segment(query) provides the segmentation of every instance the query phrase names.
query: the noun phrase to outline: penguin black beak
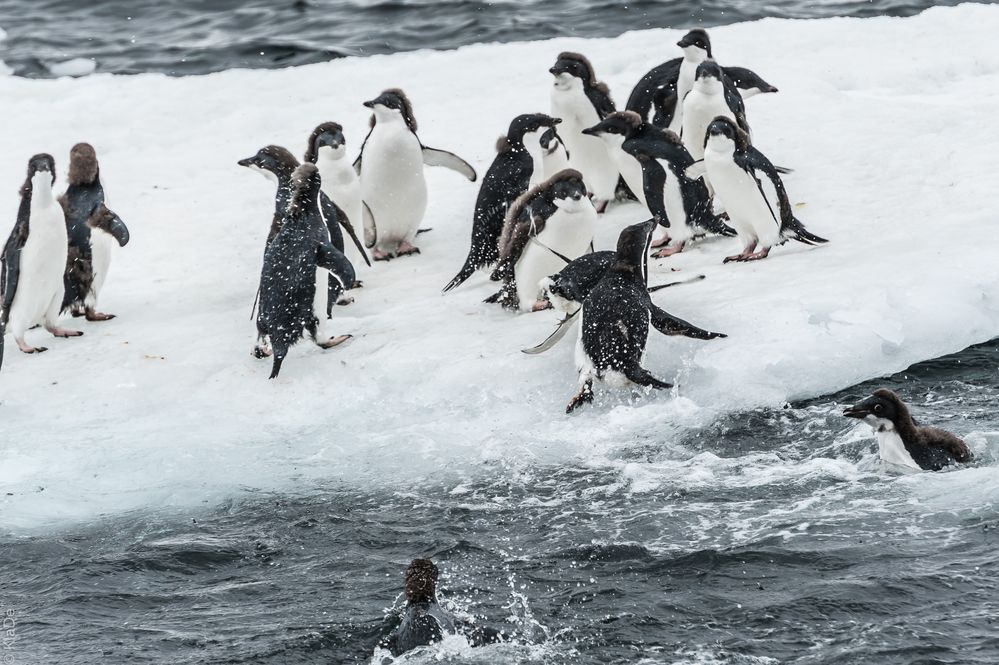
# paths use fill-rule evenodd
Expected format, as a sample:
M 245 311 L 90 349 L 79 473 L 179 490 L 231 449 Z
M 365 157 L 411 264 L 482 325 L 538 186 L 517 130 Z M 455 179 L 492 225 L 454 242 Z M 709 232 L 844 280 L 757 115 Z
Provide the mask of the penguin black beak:
M 554 75 L 556 75 L 560 72 L 558 72 L 556 67 L 554 66 L 550 68 L 549 67 L 549 72 Z
M 373 108 L 375 104 L 375 100 L 371 100 L 363 102 L 363 106 L 367 107 L 368 108 Z
M 843 411 L 843 415 L 846 417 L 858 419 L 862 419 L 869 415 L 873 415 L 867 400 L 865 400 Z
M 255 157 L 250 157 L 248 158 L 242 159 L 237 162 L 238 166 L 248 167 L 255 164 Z

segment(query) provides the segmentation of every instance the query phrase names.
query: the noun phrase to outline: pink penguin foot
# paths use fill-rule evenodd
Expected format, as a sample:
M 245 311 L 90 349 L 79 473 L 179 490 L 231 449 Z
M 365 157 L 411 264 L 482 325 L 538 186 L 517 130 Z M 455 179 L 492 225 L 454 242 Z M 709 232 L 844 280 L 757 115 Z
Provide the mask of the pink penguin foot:
M 66 329 L 55 326 L 46 326 L 46 330 L 56 337 L 61 338 L 78 337 L 85 334 L 81 331 Z
M 400 257 L 415 254 L 420 254 L 420 249 L 408 242 L 404 241 L 400 243 L 395 255 Z
M 656 252 L 652 256 L 655 258 L 665 258 L 683 252 L 686 243 L 682 242 L 670 247 L 665 247 Z
M 47 347 L 33 347 L 29 345 L 22 339 L 17 339 L 16 342 L 18 347 L 20 351 L 27 354 L 31 354 L 42 353 L 48 350 Z

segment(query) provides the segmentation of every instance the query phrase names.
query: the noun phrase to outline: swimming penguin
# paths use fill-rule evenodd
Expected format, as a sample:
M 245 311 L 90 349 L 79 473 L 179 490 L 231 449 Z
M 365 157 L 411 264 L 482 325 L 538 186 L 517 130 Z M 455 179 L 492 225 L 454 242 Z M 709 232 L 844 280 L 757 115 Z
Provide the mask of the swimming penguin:
M 29 160 L 26 179 L 20 190 L 21 200 L 15 225 L 6 243 L 1 257 L 0 290 L 2 294 L 2 311 L 0 315 L 0 340 L 9 328 L 20 350 L 25 353 L 39 353 L 48 349 L 28 345 L 25 340 L 26 331 L 41 323 L 54 336 L 63 338 L 81 336 L 83 332 L 61 328 L 57 324 L 65 290 L 64 281 L 68 250 L 68 239 L 65 215 L 62 207 L 55 199 L 52 188 L 56 176 L 54 159 L 49 154 L 37 154 Z M 0 341 L 0 363 L 2 361 L 2 341 Z
M 419 253 L 419 249 L 412 244 L 425 213 L 427 202 L 427 188 L 423 166 L 445 166 L 463 175 L 473 183 L 477 177 L 474 168 L 461 158 L 449 152 L 424 146 L 417 135 L 417 125 L 410 101 L 401 89 L 389 89 L 363 105 L 374 110 L 370 121 L 371 129 L 354 164 L 360 176 L 363 200 L 369 207 L 371 215 L 365 217 L 365 238 L 375 261 L 389 260 L 394 257 Z
M 679 132 L 682 113 L 682 101 L 692 88 L 697 67 L 703 62 L 713 58 L 710 40 L 706 31 L 698 27 L 687 33 L 677 44 L 683 50 L 684 56 L 666 62 L 654 68 L 644 75 L 630 94 L 626 108 L 637 113 L 646 121 L 652 121 L 655 126 Z M 722 67 L 726 74 L 739 89 L 743 99 L 762 93 L 777 93 L 778 89 L 750 70 L 740 67 Z M 655 119 L 650 117 L 652 110 L 656 115 Z
M 583 174 L 585 182 L 595 198 L 598 211 L 602 212 L 610 200 L 614 199 L 619 176 L 613 161 L 609 159 L 607 150 L 603 142 L 597 138 L 583 134 L 583 130 L 592 126 L 616 110 L 607 86 L 597 80 L 592 66 L 588 59 L 578 53 L 562 52 L 549 71 L 555 76 L 551 93 L 552 115 L 563 120 L 560 132 L 568 152 L 569 166 Z
M 499 262 L 491 277 L 495 281 L 504 281 L 504 287 L 486 302 L 500 302 L 504 307 L 526 311 L 535 311 L 548 308 L 550 304 L 539 299 L 541 295 L 539 282 L 585 252 L 591 246 L 597 215 L 595 208 L 587 195 L 582 175 L 577 171 L 568 168 L 516 198 L 506 217 L 499 243 Z
M 704 143 L 704 159 L 688 168 L 687 172 L 690 177 L 709 176 L 718 196 L 725 202 L 730 224 L 744 244 L 744 251 L 740 254 L 727 257 L 723 262 L 760 260 L 767 257 L 771 248 L 790 239 L 809 245 L 824 243 L 829 241 L 807 231 L 803 225 L 794 215 L 778 170 L 763 153 L 750 144 L 748 135 L 729 118 L 720 116 L 710 123 Z M 759 178 L 759 173 L 769 179 L 777 197 L 777 211 L 768 198 Z
M 476 202 L 473 219 L 470 250 L 463 266 L 457 275 L 442 290 L 447 292 L 464 282 L 478 269 L 494 264 L 499 256 L 498 242 L 507 210 L 514 200 L 528 189 L 532 182 L 536 183 L 544 180 L 544 149 L 541 138 L 551 133 L 550 141 L 558 141 L 554 126 L 562 121 L 544 114 L 525 114 L 518 116 L 511 122 L 507 134 L 499 139 L 497 146 L 497 154 L 483 179 Z
M 695 80 L 692 88 L 683 101 L 683 114 L 680 135 L 685 146 L 695 161 L 703 158 L 705 133 L 709 124 L 717 117 L 721 116 L 733 119 L 743 131 L 749 134 L 749 126 L 745 116 L 745 109 L 743 101 L 734 85 L 718 64 L 712 61 L 705 61 L 697 67 Z
M 254 354 L 259 358 L 273 354 L 272 379 L 277 377 L 290 347 L 302 338 L 306 330 L 320 348 L 329 349 L 349 339 L 351 335 L 341 335 L 324 339 L 319 336 L 319 321 L 314 308 L 316 298 L 317 268 L 328 270 L 344 285 L 353 283 L 355 276 L 353 267 L 343 254 L 332 245 L 319 205 L 321 178 L 315 164 L 303 164 L 294 171 L 291 180 L 292 191 L 286 215 L 265 251 L 259 291 L 260 302 L 257 323 L 259 342 Z
M 582 321 L 575 354 L 580 387 L 567 406 L 566 413 L 570 413 L 580 405 L 593 400 L 593 381 L 599 379 L 618 386 L 633 384 L 668 390 L 672 385 L 653 376 L 641 366 L 648 337 L 650 324 L 665 335 L 679 335 L 706 340 L 725 337 L 724 334 L 706 331 L 671 315 L 652 303 L 647 287 L 646 255 L 656 221 L 650 220 L 626 228 L 620 233 L 614 263 L 584 300 L 581 313 Z
M 317 164 L 322 180 L 322 192 L 332 205 L 336 207 L 336 219 L 349 236 L 356 251 L 351 250 L 351 243 L 342 242 L 343 246 L 338 246 L 355 264 L 358 258 L 370 267 L 370 261 L 356 232 L 356 226 L 363 225 L 364 204 L 361 198 L 360 179 L 346 155 L 346 142 L 341 124 L 332 122 L 325 122 L 316 127 L 310 136 L 303 161 Z
M 68 239 L 68 259 L 64 277 L 65 292 L 61 308 L 63 312 L 69 310 L 73 316 L 85 316 L 88 321 L 104 321 L 114 318 L 114 314 L 107 314 L 96 311 L 97 301 L 109 269 L 113 242 L 123 247 L 129 242 L 129 231 L 121 218 L 106 206 L 104 190 L 100 181 L 99 165 L 94 148 L 88 143 L 78 143 L 71 149 L 68 173 L 69 187 L 59 199 L 65 214 Z
M 695 162 L 677 135 L 671 131 L 658 129 L 641 120 L 636 114 L 629 112 L 623 118 L 631 127 L 620 149 L 636 160 L 642 172 L 643 190 L 647 205 L 657 222 L 666 229 L 666 234 L 659 245 L 670 245 L 659 250 L 654 256 L 660 258 L 682 251 L 691 239 L 710 233 L 728 236 L 735 236 L 735 231 L 725 224 L 724 220 L 713 212 L 711 196 L 705 184 L 700 180 L 689 177 L 687 171 Z
M 405 572 L 405 589 L 406 603 L 400 624 L 387 636 L 380 641 L 379 646 L 390 651 L 394 658 L 421 646 L 425 646 L 441 641 L 445 635 L 462 634 L 473 647 L 499 642 L 505 638 L 501 631 L 488 627 L 477 626 L 470 622 L 456 617 L 441 606 L 437 598 L 438 567 L 429 559 L 414 559 Z
M 973 456 L 965 443 L 953 434 L 937 428 L 916 425 L 907 407 L 895 393 L 886 389 L 878 389 L 870 397 L 844 411 L 844 416 L 863 420 L 875 430 L 880 459 L 887 463 L 918 470 L 929 470 L 936 471 L 955 463 L 968 463 L 973 461 Z

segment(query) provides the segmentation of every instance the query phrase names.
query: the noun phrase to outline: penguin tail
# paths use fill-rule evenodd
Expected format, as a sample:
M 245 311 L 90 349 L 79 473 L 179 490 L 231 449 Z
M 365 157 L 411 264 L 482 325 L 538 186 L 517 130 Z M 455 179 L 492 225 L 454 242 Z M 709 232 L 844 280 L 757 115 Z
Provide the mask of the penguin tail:
M 649 386 L 658 389 L 671 389 L 674 385 L 661 380 L 650 374 L 647 370 L 636 364 L 623 372 L 628 379 L 634 383 L 644 386 Z
M 776 171 L 781 174 L 787 174 L 794 173 L 794 169 L 788 167 L 778 166 L 774 166 Z M 774 91 L 776 92 L 776 88 Z
M 274 351 L 272 371 L 268 379 L 275 379 L 279 375 L 280 371 L 285 355 L 279 353 L 276 348 Z
M 828 240 L 809 232 L 797 218 L 791 217 L 790 221 L 783 226 L 781 233 L 782 238 L 792 239 L 805 244 L 811 245 L 822 244 L 828 242 Z
M 446 293 L 457 287 L 463 283 L 476 271 L 478 267 L 472 256 L 470 254 L 461 269 L 455 277 L 451 279 L 449 283 L 442 289 L 442 293 Z

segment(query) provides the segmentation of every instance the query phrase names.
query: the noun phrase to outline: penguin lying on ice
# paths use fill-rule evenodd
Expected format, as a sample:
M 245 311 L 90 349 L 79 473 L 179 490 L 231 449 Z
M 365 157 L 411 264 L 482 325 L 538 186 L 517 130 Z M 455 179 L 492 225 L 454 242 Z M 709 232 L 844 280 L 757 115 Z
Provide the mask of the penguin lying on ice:
M 576 350 L 576 361 L 580 387 L 566 407 L 566 413 L 570 413 L 580 405 L 593 400 L 593 381 L 601 380 L 620 385 L 634 384 L 662 389 L 672 388 L 671 384 L 652 376 L 641 364 L 645 351 L 650 325 L 666 335 L 680 335 L 706 340 L 726 337 L 724 334 L 706 331 L 667 313 L 653 303 L 647 289 L 646 256 L 655 222 L 649 221 L 627 227 L 620 233 L 614 264 L 584 300 L 581 313 L 582 319 Z

